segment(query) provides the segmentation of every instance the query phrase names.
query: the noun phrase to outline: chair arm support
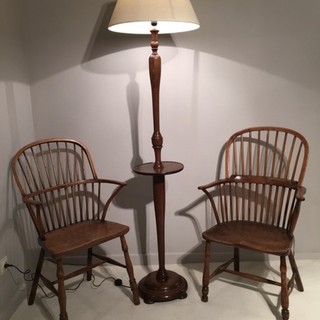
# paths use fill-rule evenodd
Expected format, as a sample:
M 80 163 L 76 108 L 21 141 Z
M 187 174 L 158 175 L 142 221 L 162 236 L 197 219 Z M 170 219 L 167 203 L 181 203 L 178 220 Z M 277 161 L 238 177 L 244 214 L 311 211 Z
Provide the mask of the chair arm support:
M 25 203 L 29 210 L 30 214 L 38 233 L 39 238 L 43 240 L 45 232 L 43 224 L 41 219 L 40 216 L 42 202 L 37 200 L 29 199 L 28 196 L 24 196 L 26 197 L 23 197 L 23 202 Z M 34 210 L 30 207 L 32 206 L 36 207 L 35 208 L 35 213 Z
M 297 200 L 304 201 L 305 199 L 304 195 L 306 194 L 306 188 L 302 186 L 301 186 L 299 187 L 298 188 L 296 194 L 296 196 Z
M 288 227 L 288 231 L 291 236 L 293 236 L 294 231 L 300 214 L 300 210 L 302 201 L 306 200 L 305 199 L 302 194 L 300 193 L 304 191 L 300 189 L 302 188 L 299 188 L 296 193 L 296 198 L 297 200 L 294 207 L 291 219 L 291 222 L 289 226 Z
M 110 195 L 103 208 L 101 219 L 101 220 L 105 220 L 106 215 L 108 208 L 110 204 L 114 198 L 120 191 L 125 185 L 126 187 L 126 183 L 122 184 L 118 185 L 119 186 L 115 188 L 111 195 Z

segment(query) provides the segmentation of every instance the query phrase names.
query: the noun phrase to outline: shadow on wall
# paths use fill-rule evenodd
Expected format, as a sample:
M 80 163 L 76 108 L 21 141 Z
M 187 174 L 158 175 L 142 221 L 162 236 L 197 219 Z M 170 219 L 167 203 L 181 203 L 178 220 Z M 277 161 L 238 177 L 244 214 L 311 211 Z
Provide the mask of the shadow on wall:
M 24 255 L 24 262 L 26 266 L 31 267 L 33 266 L 32 262 L 38 260 L 34 258 L 33 253 L 38 247 L 36 237 L 34 237 L 35 233 L 31 220 L 24 204 L 21 204 L 21 200 L 14 186 L 11 168 L 11 157 L 21 146 L 21 144 L 28 136 L 33 137 L 33 131 L 22 136 L 23 129 L 20 122 L 23 114 L 19 110 L 17 103 L 17 94 L 15 91 L 14 84 L 10 82 L 5 83 L 6 95 L 6 101 L 8 113 L 8 126 L 9 135 L 8 137 L 11 143 L 11 151 L 8 155 L 7 182 L 6 195 L 7 193 L 7 202 L 6 206 L 8 215 L 6 220 L 9 225 L 13 224 L 14 229 L 19 238 L 21 247 L 22 247 Z M 8 226 L 4 225 L 3 230 L 5 231 Z M 0 234 L 4 234 L 6 232 L 1 232 Z M 14 253 L 12 257 L 17 256 Z
M 6 204 L 3 212 L 6 216 L 5 222 L 0 229 L 0 241 L 3 251 L 8 259 L 8 263 L 16 266 L 21 270 L 25 270 L 25 266 L 29 267 L 33 269 L 35 260 L 37 261 L 38 246 L 36 237 L 34 237 L 34 230 L 32 230 L 33 226 L 25 209 L 24 205 L 18 203 L 15 191 L 14 192 L 11 171 L 8 167 L 7 181 Z M 0 299 L 0 318 L 5 319 L 12 314 L 25 297 L 27 291 L 25 287 L 26 283 L 23 275 L 12 267 L 0 280 L 2 293 Z M 25 277 L 31 277 L 31 273 Z
M 200 2 L 194 1 L 194 6 L 201 24 L 199 31 L 192 44 L 197 50 L 213 54 L 272 74 L 313 89 L 320 90 L 320 65 L 316 62 L 319 55 L 320 45 L 316 34 L 320 27 L 319 11 L 320 3 L 316 0 L 308 0 L 308 5 L 298 0 L 290 1 L 265 1 L 261 0 L 253 1 L 247 0 L 243 1 L 233 0 L 226 1 L 216 0 L 205 0 Z
M 255 1 L 245 0 L 240 2 L 236 0 L 223 1 L 219 0 L 192 1 L 201 25 L 200 29 L 193 32 L 175 36 L 178 47 L 191 49 L 221 57 L 270 73 L 314 89 L 320 89 L 319 73 L 320 67 L 317 62 L 320 51 L 317 31 L 320 27 L 319 11 L 320 3 L 316 0 L 308 0 L 308 5 L 298 0 L 290 1 L 267 1 L 259 0 Z M 96 19 L 95 26 L 85 52 L 81 52 L 85 40 L 80 32 L 86 33 L 91 20 L 96 15 L 97 8 L 93 6 L 89 7 L 86 1 L 76 1 L 72 0 L 61 4 L 55 2 L 40 5 L 39 3 L 33 5 L 23 4 L 25 30 L 32 71 L 32 82 L 41 80 L 74 66 L 81 64 L 86 71 L 101 73 L 105 72 L 109 74 L 122 72 L 129 73 L 131 68 L 140 69 L 143 63 L 145 68 L 145 55 L 140 62 L 130 60 L 134 54 L 135 60 L 139 55 L 131 51 L 135 48 L 145 47 L 149 40 L 149 36 L 140 36 L 120 34 L 109 32 L 107 28 L 115 3 L 110 1 L 103 5 Z M 92 63 L 104 56 L 108 62 L 109 56 L 114 54 L 123 62 L 119 64 L 109 63 Z M 170 35 L 161 35 L 160 46 L 174 46 L 174 41 Z M 64 36 L 56 36 L 60 29 L 64 29 Z M 76 29 L 79 35 L 74 37 Z M 51 25 L 46 20 L 52 21 Z
M 13 196 L 13 204 L 12 217 L 14 225 L 15 232 L 18 237 L 23 253 L 23 260 L 25 269 L 35 270 L 36 263 L 38 259 L 38 255 L 40 251 L 40 246 L 39 248 L 37 233 L 27 208 L 23 202 L 22 204 L 20 193 L 17 189 L 12 175 L 11 166 L 8 171 L 8 180 L 10 180 L 11 189 Z
M 121 208 L 128 209 L 133 209 L 134 217 L 134 223 L 135 233 L 137 236 L 138 248 L 138 252 L 140 256 L 140 264 L 145 266 L 149 265 L 147 247 L 147 230 L 146 221 L 148 220 L 147 216 L 147 212 L 146 208 L 149 203 L 153 202 L 153 192 L 152 179 L 148 177 L 136 175 L 134 177 L 126 181 L 127 185 L 114 201 L 115 205 Z
M 197 207 L 201 205 L 205 206 L 204 218 L 205 224 L 205 230 L 213 225 L 213 217 L 207 199 L 208 199 L 206 195 L 203 195 L 198 198 L 185 207 L 175 212 L 176 216 L 184 217 L 190 219 L 195 230 L 195 234 L 197 235 L 198 243 L 179 259 L 179 263 L 185 264 L 203 261 L 204 247 L 204 243 L 202 237 L 202 233 L 203 231 L 198 217 L 195 217 L 191 212 Z M 217 181 L 221 176 L 223 168 L 223 164 L 225 149 L 225 145 L 223 145 L 219 153 L 217 163 L 215 176 Z M 229 248 L 219 246 L 214 250 L 218 253 L 213 256 L 219 258 L 219 253 L 225 253 Z M 232 250 L 228 250 L 231 254 Z M 220 258 L 216 261 L 221 261 Z M 200 218 L 203 220 L 203 217 Z

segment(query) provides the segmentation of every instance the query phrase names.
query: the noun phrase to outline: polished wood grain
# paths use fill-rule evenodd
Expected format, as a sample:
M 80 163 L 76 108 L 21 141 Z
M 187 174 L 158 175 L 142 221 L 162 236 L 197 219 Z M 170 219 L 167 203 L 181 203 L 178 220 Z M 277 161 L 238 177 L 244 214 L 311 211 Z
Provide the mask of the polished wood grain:
M 87 273 L 87 280 L 91 279 L 92 268 L 107 262 L 127 269 L 134 304 L 139 304 L 139 293 L 128 251 L 125 235 L 129 232 L 129 226 L 107 220 L 107 215 L 111 203 L 114 198 L 126 184 L 119 181 L 98 178 L 91 155 L 86 147 L 78 141 L 62 138 L 56 139 L 45 139 L 33 142 L 20 149 L 12 159 L 12 170 L 14 178 L 21 193 L 23 201 L 27 207 L 36 228 L 41 248 L 37 266 L 28 302 L 30 305 L 34 302 L 37 288 L 40 278 L 49 289 L 58 296 L 60 308 L 60 320 L 68 320 L 65 288 L 64 281 L 80 274 Z M 125 263 L 121 263 L 110 258 L 93 252 L 94 247 L 118 237 L 124 255 Z M 87 249 L 87 265 L 69 274 L 64 274 L 63 259 L 70 255 L 82 252 Z M 57 267 L 57 279 L 52 281 L 46 278 L 41 272 L 44 260 L 46 256 L 55 260 Z
M 299 218 L 301 204 L 304 200 L 306 190 L 302 185 L 307 165 L 309 149 L 306 139 L 299 133 L 290 129 L 274 127 L 255 127 L 242 130 L 232 135 L 225 145 L 225 177 L 199 187 L 206 195 L 211 206 L 215 222 L 213 226 L 203 232 L 203 238 L 206 243 L 205 250 L 202 295 L 202 302 L 208 302 L 209 283 L 211 279 L 223 272 L 234 274 L 249 279 L 280 286 L 281 290 L 280 298 L 282 307 L 281 314 L 283 320 L 289 320 L 289 294 L 295 285 L 300 292 L 304 290 L 300 275 L 295 261 L 293 248 L 294 240 L 294 231 Z M 240 268 L 240 252 L 242 248 L 266 254 L 280 256 L 280 277 L 279 281 L 244 272 Z M 219 266 L 211 273 L 210 268 L 210 262 L 212 250 L 211 243 L 217 243 L 235 248 L 233 258 Z M 287 281 L 287 257 L 290 263 L 292 274 L 291 278 Z M 233 268 L 228 267 L 233 263 Z

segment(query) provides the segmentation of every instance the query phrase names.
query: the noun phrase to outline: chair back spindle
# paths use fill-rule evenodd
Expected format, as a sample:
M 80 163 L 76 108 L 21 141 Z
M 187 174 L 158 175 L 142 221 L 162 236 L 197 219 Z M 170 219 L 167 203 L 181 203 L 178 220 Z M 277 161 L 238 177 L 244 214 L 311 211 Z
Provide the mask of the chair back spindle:
M 96 181 L 97 177 L 91 156 L 85 146 L 71 139 L 45 139 L 30 144 L 19 151 L 13 160 L 13 164 L 12 170 L 19 189 L 26 203 L 37 228 L 42 239 L 44 233 L 61 228 L 65 227 L 71 224 L 101 218 L 103 207 L 101 203 L 102 194 L 106 194 L 106 184 L 103 185 Z M 39 207 L 35 210 L 34 203 L 39 203 Z
M 231 136 L 226 145 L 225 161 L 226 177 L 233 175 L 251 175 L 277 178 L 281 178 L 293 181 L 298 181 L 298 185 L 302 185 L 305 173 L 308 151 L 308 145 L 306 139 L 296 131 L 289 129 L 273 127 L 255 127 L 242 130 L 237 132 Z

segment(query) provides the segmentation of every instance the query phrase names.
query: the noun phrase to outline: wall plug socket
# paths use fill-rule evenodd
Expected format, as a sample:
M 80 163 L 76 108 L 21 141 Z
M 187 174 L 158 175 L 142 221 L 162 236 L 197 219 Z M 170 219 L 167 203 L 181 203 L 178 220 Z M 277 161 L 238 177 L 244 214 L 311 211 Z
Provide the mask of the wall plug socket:
M 0 275 L 1 277 L 4 273 L 6 269 L 5 270 L 5 265 L 7 262 L 7 256 L 3 257 L 0 261 Z

